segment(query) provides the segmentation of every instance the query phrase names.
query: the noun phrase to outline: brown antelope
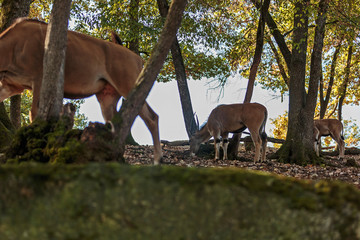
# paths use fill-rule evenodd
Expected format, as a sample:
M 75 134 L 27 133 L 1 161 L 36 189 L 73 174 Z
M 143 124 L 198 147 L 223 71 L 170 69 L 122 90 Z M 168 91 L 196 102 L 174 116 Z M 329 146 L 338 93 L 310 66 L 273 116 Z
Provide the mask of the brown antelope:
M 313 136 L 314 140 L 314 147 L 317 155 L 319 156 L 320 147 L 321 139 L 322 136 L 331 136 L 337 143 L 339 147 L 339 158 L 343 158 L 344 156 L 345 150 L 345 146 L 343 134 L 343 125 L 340 120 L 334 119 L 316 119 L 318 120 L 314 120 L 314 132 Z
M 95 94 L 100 104 L 103 116 L 106 122 L 110 121 L 116 111 L 117 104 L 122 95 L 126 97 L 132 88 L 135 86 L 138 75 L 142 70 L 143 62 L 142 58 L 125 47 L 106 41 L 98 39 L 72 31 L 68 31 L 67 48 L 65 66 L 64 93 L 64 97 L 74 99 L 89 97 Z M 24 19 L 19 19 L 11 26 L 0 34 L 0 102 L 13 95 L 19 94 L 25 89 L 29 89 L 33 91 L 33 100 L 31 110 L 31 117 L 34 118 L 38 110 L 39 99 L 43 70 L 44 45 L 47 28 L 47 24 L 36 20 Z M 158 116 L 149 106 L 146 101 L 139 115 L 144 121 L 152 135 L 154 147 L 154 163 L 158 164 L 162 157 L 162 153 L 160 145 L 158 125 Z
M 230 133 L 242 133 L 247 127 L 249 130 L 253 141 L 255 145 L 255 153 L 254 162 L 259 161 L 260 153 L 260 149 L 262 146 L 262 152 L 261 161 L 265 160 L 267 137 L 265 131 L 265 126 L 267 118 L 267 110 L 263 105 L 256 103 L 246 103 L 242 104 L 219 105 L 211 112 L 206 124 L 190 138 L 190 152 L 194 155 L 199 150 L 200 144 L 209 140 L 213 135 L 215 144 L 215 160 L 219 160 L 220 150 L 220 137 L 222 137 L 223 159 L 227 159 L 228 135 Z

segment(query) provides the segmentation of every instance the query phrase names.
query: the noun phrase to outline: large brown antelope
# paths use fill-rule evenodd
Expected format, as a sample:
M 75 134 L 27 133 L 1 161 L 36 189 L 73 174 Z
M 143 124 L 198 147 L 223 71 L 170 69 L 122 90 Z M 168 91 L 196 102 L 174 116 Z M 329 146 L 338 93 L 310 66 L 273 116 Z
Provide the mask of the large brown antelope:
M 103 117 L 106 122 L 110 121 L 116 111 L 117 104 L 121 96 L 126 97 L 132 88 L 135 86 L 137 78 L 142 69 L 143 63 L 142 58 L 126 48 L 117 44 L 95 38 L 72 31 L 68 31 L 67 48 L 65 66 L 64 93 L 64 97 L 73 99 L 84 98 L 95 94 L 101 107 Z M 29 89 L 33 91 L 33 100 L 31 110 L 31 118 L 36 116 L 38 109 L 40 90 L 43 72 L 43 67 L 44 45 L 47 28 L 47 24 L 36 20 L 24 19 L 19 19 L 10 27 L 0 34 L 0 102 L 13 95 L 19 94 L 25 89 Z M 158 116 L 149 106 L 146 101 L 139 115 L 144 121 L 152 135 L 154 147 L 154 163 L 158 164 L 162 156 L 159 138 L 158 121 Z
M 345 150 L 345 146 L 343 134 L 343 125 L 340 120 L 334 119 L 316 119 L 318 120 L 314 120 L 314 132 L 313 136 L 314 140 L 314 147 L 317 155 L 319 156 L 320 147 L 321 139 L 322 136 L 331 136 L 337 143 L 339 147 L 339 158 L 343 158 L 344 156 Z
M 261 161 L 264 161 L 266 152 L 267 138 L 265 131 L 265 126 L 267 118 L 267 110 L 263 105 L 256 103 L 244 103 L 246 104 L 241 104 L 219 105 L 211 112 L 206 124 L 190 138 L 190 150 L 193 156 L 199 149 L 200 144 L 209 140 L 213 135 L 215 144 L 215 160 L 219 160 L 220 150 L 220 136 L 222 139 L 222 146 L 224 154 L 223 159 L 227 159 L 228 135 L 230 133 L 242 133 L 247 127 L 249 130 L 253 141 L 255 145 L 255 153 L 254 162 L 259 161 L 260 153 L 260 149 L 262 146 L 262 152 Z

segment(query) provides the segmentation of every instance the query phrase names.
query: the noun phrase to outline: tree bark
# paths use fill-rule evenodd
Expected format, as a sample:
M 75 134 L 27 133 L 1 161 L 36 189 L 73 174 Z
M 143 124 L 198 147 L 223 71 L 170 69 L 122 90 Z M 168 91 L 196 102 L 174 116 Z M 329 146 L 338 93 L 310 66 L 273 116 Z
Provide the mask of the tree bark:
M 303 141 L 303 132 L 299 130 L 304 128 L 303 121 L 301 121 L 301 111 L 305 104 L 305 76 L 306 72 L 305 68 L 306 64 L 307 34 L 308 34 L 307 30 L 308 20 L 307 11 L 304 3 L 297 2 L 295 5 L 295 9 L 293 38 L 293 48 L 290 69 L 289 100 L 288 128 L 286 141 L 279 150 L 280 154 L 280 161 L 284 162 L 295 163 L 301 161 L 305 163 L 309 159 L 304 159 L 305 155 L 305 151 Z
M 21 127 L 21 95 L 15 95 L 10 98 L 10 118 L 12 123 L 15 127 L 17 129 Z
M 282 62 L 281 61 L 280 56 L 274 44 L 271 39 L 270 37 L 268 40 L 268 42 L 269 44 L 275 57 L 277 63 L 280 71 L 280 73 L 284 81 L 287 86 L 288 88 L 289 86 L 289 77 Z
M 172 45 L 170 50 L 172 55 L 173 62 L 175 69 L 176 78 L 181 102 L 184 120 L 187 133 L 189 138 L 198 130 L 196 122 L 194 116 L 191 99 L 186 77 L 185 67 L 179 44 L 177 37 L 176 37 Z M 166 18 L 169 9 L 168 5 L 167 0 L 157 0 L 158 5 L 161 17 Z
M 250 69 L 249 79 L 245 96 L 244 103 L 248 103 L 251 102 L 251 97 L 252 99 L 254 85 L 258 67 L 261 61 L 261 57 L 263 48 L 264 37 L 265 25 L 265 17 L 267 14 L 270 3 L 270 0 L 265 0 L 263 4 L 261 5 L 260 10 L 260 14 L 257 32 L 256 42 L 256 46 L 252 65 Z M 237 154 L 239 146 L 239 142 L 242 134 L 234 134 L 230 141 L 228 149 L 228 156 L 231 158 L 235 158 Z
M 313 95 L 315 91 L 313 88 L 316 84 L 314 82 L 310 83 L 308 97 L 306 94 L 305 87 L 306 65 L 307 36 L 308 34 L 308 16 L 307 5 L 310 1 L 297 1 L 295 4 L 294 27 L 293 38 L 293 47 L 290 71 L 289 100 L 289 118 L 287 135 L 286 140 L 278 152 L 280 156 L 280 161 L 288 163 L 295 163 L 301 165 L 307 164 L 316 159 L 313 147 L 312 133 L 313 129 L 313 115 L 311 115 L 311 108 L 313 104 Z M 316 50 L 312 57 L 312 67 L 316 66 L 315 62 L 318 58 L 319 51 Z M 315 81 L 316 73 L 312 71 L 313 81 Z M 320 30 L 317 30 L 315 42 L 319 39 L 317 36 Z M 316 43 L 314 43 L 315 48 Z
M 307 155 L 306 157 L 306 151 L 310 151 L 311 148 L 304 143 L 306 133 L 304 132 L 305 128 L 304 128 L 309 121 L 303 121 L 302 117 L 308 117 L 304 116 L 303 109 L 306 103 L 305 101 L 306 97 L 305 86 L 306 64 L 307 35 L 308 33 L 308 12 L 306 8 L 306 2 L 297 1 L 295 4 L 294 25 L 293 40 L 293 46 L 290 70 L 289 101 L 289 118 L 288 129 L 285 142 L 281 147 L 278 152 L 280 155 L 280 161 L 290 163 L 296 163 L 304 166 L 309 160 Z
M 129 49 L 139 55 L 139 30 L 138 26 L 139 16 L 139 0 L 131 0 L 130 3 L 130 12 L 129 10 L 130 16 L 130 31 L 132 35 L 132 37 L 129 43 Z
M 287 45 L 283 36 L 279 30 L 276 23 L 273 19 L 268 11 L 266 12 L 265 19 L 266 23 L 275 39 L 284 58 L 288 68 L 289 70 L 291 64 L 292 54 Z M 254 5 L 259 9 L 261 8 L 261 2 L 258 1 L 260 0 L 251 0 Z
M 335 71 L 338 55 L 339 55 L 342 43 L 342 38 L 337 45 L 334 52 L 331 65 L 329 81 L 325 97 L 324 96 L 324 86 L 323 79 L 321 76 L 320 83 L 320 119 L 323 119 L 325 116 L 327 108 L 330 98 L 333 85 L 335 76 Z
M 136 117 L 139 113 L 145 102 L 145 100 L 155 81 L 165 60 L 169 50 L 174 40 L 182 18 L 183 12 L 187 3 L 187 0 L 174 0 L 171 5 L 163 30 L 150 58 L 147 62 L 143 70 L 138 77 L 138 84 L 130 93 L 123 106 L 118 113 L 115 114 L 113 121 L 117 135 L 116 137 L 117 143 L 115 143 L 119 146 L 118 153 L 119 159 L 122 159 L 125 150 L 124 146 L 125 140 Z
M 348 53 L 347 62 L 345 70 L 345 77 L 340 90 L 340 95 L 338 107 L 338 120 L 341 121 L 342 119 L 342 110 L 343 102 L 345 98 L 350 75 L 351 66 L 351 62 L 353 51 L 353 43 L 351 42 L 348 49 Z
M 44 65 L 43 77 L 40 96 L 38 118 L 44 120 L 59 119 L 60 113 L 62 107 L 64 86 L 64 73 L 65 57 L 67 41 L 67 33 L 68 21 L 70 13 L 71 0 L 55 0 L 53 6 L 51 14 L 50 22 L 48 26 L 45 42 Z
M 325 32 L 326 16 L 328 5 L 328 0 L 320 0 L 318 8 L 318 15 L 316 20 L 316 24 L 314 38 L 314 44 L 312 53 L 311 57 L 310 72 L 310 78 L 309 83 L 308 92 L 306 96 L 306 103 L 305 108 L 306 114 L 310 117 L 311 115 L 311 123 L 315 113 L 315 111 L 317 100 L 319 84 L 322 76 L 322 61 L 323 43 Z M 311 128 L 310 139 L 312 141 L 313 130 Z
M 14 20 L 20 17 L 24 17 L 28 16 L 30 8 L 31 0 L 3 0 L 2 2 L 0 15 L 1 13 L 0 22 L 0 33 L 12 24 Z
M 247 89 L 244 101 L 244 103 L 248 103 L 251 102 L 252 95 L 253 93 L 253 89 L 256 76 L 258 67 L 261 61 L 261 57 L 263 48 L 264 37 L 265 23 L 265 17 L 268 11 L 270 0 L 265 0 L 262 5 L 261 8 L 257 32 L 256 42 L 256 46 L 252 65 L 250 69 L 249 79 L 248 82 Z

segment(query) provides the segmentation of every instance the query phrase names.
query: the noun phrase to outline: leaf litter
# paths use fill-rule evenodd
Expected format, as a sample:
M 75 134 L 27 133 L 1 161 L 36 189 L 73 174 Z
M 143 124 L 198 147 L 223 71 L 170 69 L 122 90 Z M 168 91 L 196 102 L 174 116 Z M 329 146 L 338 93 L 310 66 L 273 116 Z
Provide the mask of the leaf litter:
M 262 163 L 254 163 L 253 160 L 254 153 L 252 151 L 248 152 L 244 150 L 239 151 L 238 156 L 236 160 L 220 160 L 216 161 L 212 158 L 198 157 L 197 156 L 193 157 L 190 156 L 189 146 L 172 146 L 162 145 L 163 155 L 162 165 L 172 165 L 182 167 L 209 167 L 226 168 L 230 167 L 235 168 L 240 168 L 267 172 L 300 179 L 319 180 L 338 180 L 352 184 L 360 189 L 360 155 L 345 155 L 344 159 L 339 160 L 337 156 L 324 156 L 325 164 L 319 165 L 313 165 L 301 166 L 294 164 L 284 164 L 277 161 L 268 159 Z M 138 146 L 126 146 L 126 150 L 124 156 L 128 163 L 134 165 L 151 165 L 153 157 L 153 146 L 146 146 L 140 145 Z M 358 166 L 348 166 L 349 159 Z M 276 151 L 270 148 L 267 154 Z

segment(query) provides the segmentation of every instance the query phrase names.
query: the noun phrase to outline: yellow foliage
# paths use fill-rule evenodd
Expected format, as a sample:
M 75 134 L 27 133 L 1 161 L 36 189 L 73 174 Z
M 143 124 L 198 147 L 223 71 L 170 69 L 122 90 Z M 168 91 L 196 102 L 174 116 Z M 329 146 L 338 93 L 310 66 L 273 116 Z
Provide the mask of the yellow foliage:
M 277 118 L 273 119 L 271 118 L 270 120 L 271 122 L 274 126 L 275 127 L 272 131 L 274 138 L 281 139 L 286 139 L 287 130 L 288 122 L 288 115 L 287 110 L 283 115 L 279 115 Z M 274 144 L 274 147 L 278 148 L 279 147 L 282 145 L 278 144 Z

